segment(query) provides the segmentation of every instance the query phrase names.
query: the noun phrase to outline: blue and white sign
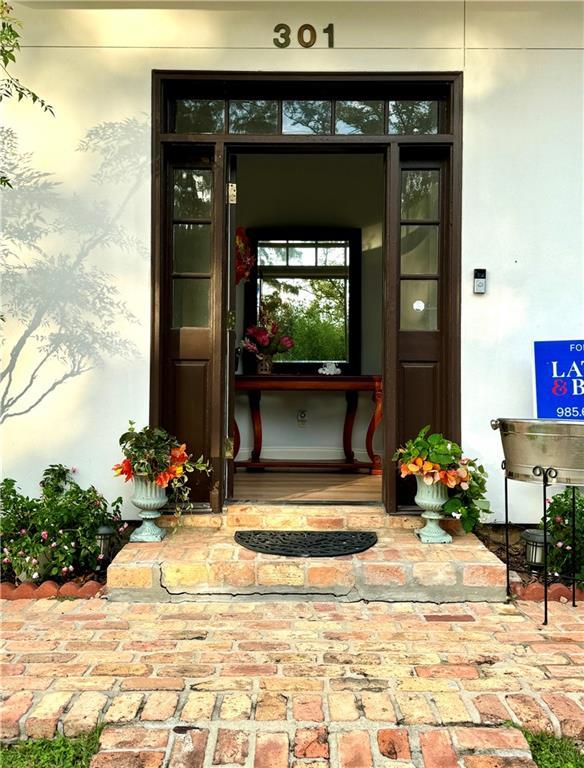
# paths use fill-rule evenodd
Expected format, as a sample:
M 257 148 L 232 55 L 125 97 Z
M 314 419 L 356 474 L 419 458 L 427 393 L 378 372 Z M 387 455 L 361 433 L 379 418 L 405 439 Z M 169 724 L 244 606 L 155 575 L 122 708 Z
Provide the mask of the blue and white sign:
M 535 388 L 537 413 L 537 418 L 584 420 L 584 340 L 572 341 L 534 341 Z

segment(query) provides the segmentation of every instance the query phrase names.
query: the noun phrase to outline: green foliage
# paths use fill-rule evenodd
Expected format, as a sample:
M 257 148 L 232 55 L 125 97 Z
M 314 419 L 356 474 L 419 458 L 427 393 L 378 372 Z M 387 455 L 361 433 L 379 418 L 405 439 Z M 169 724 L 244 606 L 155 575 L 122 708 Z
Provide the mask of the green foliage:
M 544 732 L 533 733 L 525 728 L 521 728 L 532 752 L 533 758 L 538 768 L 584 768 L 584 756 L 573 740 L 566 738 L 559 738 L 548 733 Z
M 392 457 L 394 461 L 398 459 L 402 462 L 411 463 L 417 458 L 437 464 L 440 464 L 442 468 L 458 464 L 462 456 L 462 451 L 459 445 L 453 441 L 445 438 L 439 433 L 428 434 L 430 427 L 429 425 L 421 429 L 416 437 L 407 441 L 404 448 L 398 449 Z
M 105 525 L 117 528 L 120 534 L 125 529 L 120 516 L 121 498 L 115 499 L 110 510 L 107 500 L 92 486 L 84 490 L 72 479 L 71 470 L 60 464 L 48 466 L 41 482 L 41 497 L 31 498 L 22 494 L 13 479 L 5 479 L 0 485 L 0 533 L 2 537 L 2 578 L 39 581 L 47 577 L 63 581 L 74 577 L 94 573 L 99 561 L 99 548 L 96 538 L 98 527 Z
M 261 314 L 274 319 L 281 327 L 285 328 L 294 341 L 294 347 L 279 359 L 291 361 L 345 361 L 347 357 L 345 280 L 334 279 L 287 280 L 279 279 L 264 280 L 275 292 L 263 294 Z M 312 293 L 312 298 L 309 303 L 301 303 L 294 298 L 300 291 L 299 282 L 302 282 L 302 293 Z
M 572 572 L 572 556 L 575 551 L 576 569 L 576 576 L 579 583 L 584 587 L 584 495 L 579 489 L 575 489 L 576 501 L 576 541 L 573 540 L 572 527 L 572 487 L 567 487 L 563 492 L 555 494 L 549 503 L 546 511 L 548 532 L 551 543 L 548 552 L 548 568 L 551 575 L 564 576 Z
M 0 66 L 5 76 L 0 81 L 0 102 L 15 97 L 19 101 L 26 99 L 30 100 L 33 104 L 38 104 L 43 111 L 55 114 L 52 106 L 46 102 L 34 92 L 25 86 L 8 71 L 7 67 L 16 61 L 16 53 L 20 51 L 20 34 L 18 30 L 22 27 L 21 23 L 12 16 L 12 7 L 4 0 L 0 0 Z M 2 172 L 0 178 L 0 187 L 12 187 L 11 180 Z
M 99 745 L 99 739 L 102 727 L 82 737 L 70 738 L 60 735 L 53 739 L 43 739 L 26 741 L 13 745 L 0 747 L 0 763 L 3 768 L 89 768 L 92 756 L 97 753 Z

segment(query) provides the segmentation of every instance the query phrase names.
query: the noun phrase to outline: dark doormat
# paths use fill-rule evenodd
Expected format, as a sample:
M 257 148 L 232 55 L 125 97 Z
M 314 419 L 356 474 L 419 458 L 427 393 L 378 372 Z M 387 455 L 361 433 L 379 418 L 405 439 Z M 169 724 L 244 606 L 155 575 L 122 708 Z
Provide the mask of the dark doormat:
M 362 552 L 368 549 L 377 543 L 377 534 L 371 532 L 351 531 L 334 531 L 330 532 L 310 531 L 253 530 L 249 531 L 239 531 L 235 533 L 235 541 L 245 548 L 262 553 L 295 557 L 330 557 L 346 555 Z

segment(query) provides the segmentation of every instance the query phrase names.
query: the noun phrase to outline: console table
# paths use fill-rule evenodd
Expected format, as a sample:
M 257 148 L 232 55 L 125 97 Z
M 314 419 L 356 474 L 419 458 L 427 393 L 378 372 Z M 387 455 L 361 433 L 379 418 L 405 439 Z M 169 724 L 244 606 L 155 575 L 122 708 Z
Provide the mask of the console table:
M 235 392 L 247 392 L 249 401 L 253 428 L 253 449 L 249 460 L 234 460 L 235 468 L 259 469 L 283 467 L 312 468 L 350 470 L 356 471 L 363 468 L 369 469 L 371 474 L 382 474 L 381 457 L 373 452 L 373 441 L 375 432 L 382 418 L 382 407 L 383 393 L 381 376 L 343 376 L 276 374 L 269 375 L 236 375 L 235 380 Z M 317 460 L 313 459 L 293 460 L 261 459 L 262 443 L 261 393 L 267 391 L 286 391 L 345 392 L 346 408 L 343 429 L 343 443 L 344 459 L 336 460 Z M 352 436 L 360 391 L 372 391 L 373 409 L 366 436 L 365 445 L 369 461 L 357 461 L 352 448 Z M 240 448 L 240 434 L 236 421 L 234 427 L 234 459 L 236 459 Z

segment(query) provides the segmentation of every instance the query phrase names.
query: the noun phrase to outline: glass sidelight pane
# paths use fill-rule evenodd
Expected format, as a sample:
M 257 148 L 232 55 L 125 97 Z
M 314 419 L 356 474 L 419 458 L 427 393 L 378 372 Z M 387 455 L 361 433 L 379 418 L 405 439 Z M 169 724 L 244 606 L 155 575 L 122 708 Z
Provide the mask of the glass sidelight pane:
M 174 273 L 187 272 L 210 272 L 211 238 L 211 226 L 207 224 L 175 224 L 173 228 L 173 269 Z
M 342 134 L 384 135 L 384 102 L 380 101 L 337 101 L 336 107 L 335 133 Z
M 189 169 L 174 169 L 174 218 L 181 219 L 211 218 L 212 210 L 212 172 L 207 170 Z
M 331 102 L 327 101 L 283 101 L 283 118 L 282 133 L 287 134 L 331 134 Z
M 182 133 L 188 132 L 193 133 L 222 133 L 224 129 L 224 114 L 225 102 L 221 100 L 187 100 L 176 100 L 175 132 Z
M 174 278 L 173 287 L 172 328 L 189 327 L 207 327 L 209 323 L 209 293 L 210 279 L 184 279 Z
M 229 129 L 230 133 L 251 134 L 276 134 L 278 129 L 278 103 L 274 101 L 258 100 L 254 101 L 231 101 L 229 105 Z
M 418 101 L 404 100 L 402 101 L 389 101 L 388 133 L 393 134 L 438 134 L 438 101 Z
M 439 225 L 401 225 L 401 274 L 436 274 L 438 270 L 439 236 Z
M 439 184 L 440 174 L 439 170 L 402 170 L 401 202 L 401 218 L 408 220 L 430 220 L 439 218 Z
M 432 331 L 438 329 L 438 314 L 437 310 L 438 292 L 438 284 L 436 280 L 402 280 L 400 298 L 400 329 L 408 331 Z

